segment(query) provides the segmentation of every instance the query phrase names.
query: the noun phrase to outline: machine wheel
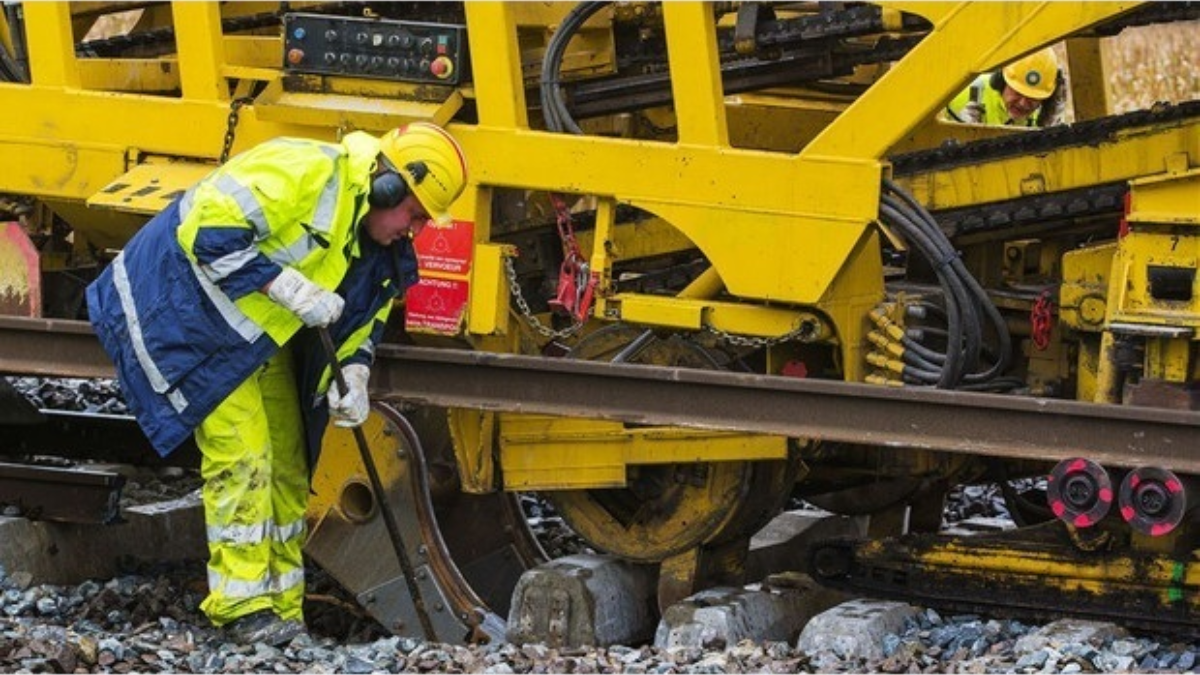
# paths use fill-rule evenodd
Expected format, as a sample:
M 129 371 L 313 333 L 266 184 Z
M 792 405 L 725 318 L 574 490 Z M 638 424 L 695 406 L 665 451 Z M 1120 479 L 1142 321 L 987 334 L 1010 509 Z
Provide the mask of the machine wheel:
M 751 466 L 743 461 L 629 468 L 629 486 L 625 488 L 549 492 L 544 494 L 573 529 L 593 546 L 621 557 L 641 562 L 656 562 L 696 547 L 724 530 L 739 505 L 749 494 Z
M 802 464 L 794 457 L 784 461 L 758 462 L 715 462 L 629 467 L 626 488 L 549 492 L 544 495 L 579 535 L 597 548 L 639 562 L 658 562 L 707 543 L 719 543 L 751 535 L 783 507 Z M 614 361 L 676 367 L 717 368 L 717 361 L 697 344 L 675 335 L 662 340 L 651 332 L 621 323 L 598 330 L 583 339 L 567 358 Z

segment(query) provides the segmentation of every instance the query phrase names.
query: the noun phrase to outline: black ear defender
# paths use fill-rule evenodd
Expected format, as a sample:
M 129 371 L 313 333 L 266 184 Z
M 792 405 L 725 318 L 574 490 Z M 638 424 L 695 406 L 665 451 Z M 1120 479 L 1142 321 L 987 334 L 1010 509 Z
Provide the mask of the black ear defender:
M 372 179 L 368 201 L 371 207 L 383 209 L 390 209 L 399 205 L 408 196 L 408 186 L 398 173 L 391 171 L 385 171 Z
M 405 181 L 386 159 L 381 157 L 381 163 L 384 168 L 382 172 L 372 178 L 368 200 L 369 205 L 374 208 L 389 209 L 396 207 L 408 196 L 409 190 Z

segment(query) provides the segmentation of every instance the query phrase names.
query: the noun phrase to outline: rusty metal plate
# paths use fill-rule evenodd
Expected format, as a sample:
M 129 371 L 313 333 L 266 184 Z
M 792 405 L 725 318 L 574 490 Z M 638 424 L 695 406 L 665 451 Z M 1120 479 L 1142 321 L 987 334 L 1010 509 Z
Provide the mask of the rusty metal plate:
M 87 524 L 112 524 L 120 521 L 120 492 L 125 483 L 125 477 L 117 473 L 80 469 L 0 463 L 0 503 L 17 506 L 24 516 L 32 519 Z

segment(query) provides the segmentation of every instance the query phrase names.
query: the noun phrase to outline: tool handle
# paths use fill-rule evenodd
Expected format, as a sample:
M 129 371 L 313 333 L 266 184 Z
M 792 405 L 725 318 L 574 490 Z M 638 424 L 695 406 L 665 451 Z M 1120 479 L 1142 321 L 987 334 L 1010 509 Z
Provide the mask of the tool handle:
M 320 326 L 317 330 L 330 367 L 332 371 L 332 376 L 337 384 L 342 395 L 348 394 L 348 387 L 341 369 L 340 363 L 337 357 L 336 349 L 328 329 Z
M 356 426 L 352 430 L 386 529 L 419 620 L 426 638 L 431 641 L 437 641 L 437 636 L 423 599 L 423 595 L 415 577 L 415 571 L 408 555 L 407 546 L 387 499 L 385 489 L 372 456 L 365 434 L 361 426 Z M 348 388 L 337 357 L 336 348 L 327 327 L 316 327 L 331 370 L 341 392 L 348 392 Z

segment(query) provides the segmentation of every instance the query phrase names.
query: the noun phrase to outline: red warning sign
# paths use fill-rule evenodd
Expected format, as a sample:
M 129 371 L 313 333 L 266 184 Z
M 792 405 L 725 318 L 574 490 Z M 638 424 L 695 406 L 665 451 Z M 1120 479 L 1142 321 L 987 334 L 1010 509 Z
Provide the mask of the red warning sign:
M 422 277 L 418 283 L 407 290 L 405 298 L 405 326 L 408 331 L 452 335 L 458 335 L 468 297 L 468 281 L 462 280 Z
M 473 222 L 455 220 L 448 226 L 427 225 L 413 241 L 421 272 L 433 271 L 440 273 L 456 275 L 465 275 L 469 273 L 473 247 Z

